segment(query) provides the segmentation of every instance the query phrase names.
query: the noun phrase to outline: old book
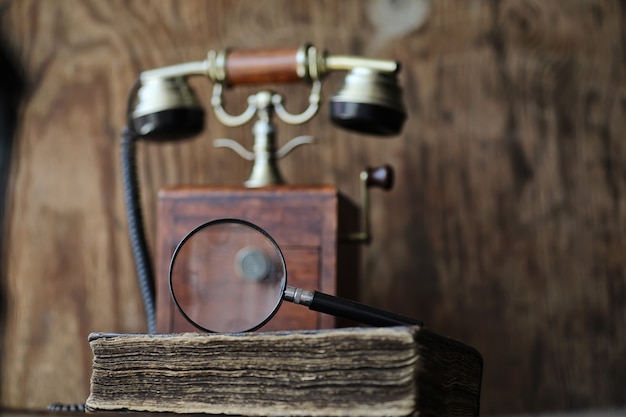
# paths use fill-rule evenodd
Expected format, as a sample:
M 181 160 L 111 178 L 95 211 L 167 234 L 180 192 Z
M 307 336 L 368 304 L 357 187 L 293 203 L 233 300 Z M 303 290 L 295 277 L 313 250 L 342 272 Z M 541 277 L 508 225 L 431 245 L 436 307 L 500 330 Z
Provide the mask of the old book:
M 287 332 L 265 332 L 238 334 L 195 334 L 147 335 L 91 334 L 89 340 L 93 353 L 93 368 L 90 393 L 85 405 L 89 411 L 135 411 L 220 414 L 255 416 L 421 416 L 478 416 L 483 359 L 475 349 L 419 327 L 393 327 L 389 328 L 358 328 Z

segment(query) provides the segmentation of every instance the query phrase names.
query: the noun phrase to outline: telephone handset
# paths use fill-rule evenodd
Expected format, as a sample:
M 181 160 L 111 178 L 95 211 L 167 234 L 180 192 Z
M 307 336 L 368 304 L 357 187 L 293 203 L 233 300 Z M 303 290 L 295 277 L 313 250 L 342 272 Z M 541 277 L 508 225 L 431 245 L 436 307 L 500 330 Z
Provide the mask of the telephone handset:
M 186 80 L 190 76 L 205 76 L 215 84 L 212 103 L 219 118 L 221 111 L 220 97 L 223 86 L 233 86 L 241 84 L 254 84 L 296 82 L 304 81 L 312 83 L 311 110 L 305 115 L 310 117 L 318 110 L 320 81 L 328 74 L 335 71 L 349 71 L 342 87 L 330 100 L 330 118 L 337 125 L 353 131 L 377 135 L 393 135 L 399 133 L 407 116 L 402 101 L 402 92 L 397 81 L 399 65 L 396 61 L 371 59 L 352 56 L 337 56 L 320 53 L 314 46 L 306 45 L 299 48 L 286 49 L 210 51 L 206 60 L 186 63 L 149 70 L 141 73 L 136 102 L 129 114 L 133 129 L 142 137 L 153 140 L 176 140 L 196 135 L 204 128 L 204 111 Z M 282 109 L 279 100 L 272 97 L 277 108 Z
M 276 146 L 272 118 L 274 114 L 288 124 L 301 124 L 315 116 L 319 108 L 322 80 L 331 72 L 346 71 L 347 75 L 340 90 L 330 98 L 330 118 L 336 125 L 352 131 L 380 136 L 386 136 L 398 134 L 407 118 L 397 77 L 400 67 L 396 61 L 371 59 L 353 56 L 329 55 L 310 45 L 305 45 L 298 48 L 255 50 L 232 50 L 210 51 L 205 60 L 185 63 L 148 70 L 140 74 L 129 95 L 127 113 L 127 125 L 122 134 L 122 159 L 125 197 L 132 249 L 148 322 L 149 333 L 156 332 L 154 275 L 144 232 L 135 157 L 135 144 L 139 139 L 160 142 L 187 139 L 199 134 L 204 128 L 205 111 L 186 79 L 193 76 L 205 76 L 213 83 L 211 104 L 218 120 L 228 126 L 239 126 L 258 116 L 253 128 L 255 140 L 254 152 L 249 152 L 235 141 L 226 138 L 216 141 L 216 146 L 229 147 L 247 159 L 255 160 L 251 175 L 244 185 L 250 187 L 261 187 L 284 182 L 275 162 L 297 146 L 312 141 L 308 136 L 295 138 L 279 150 Z M 291 114 L 282 105 L 282 96 L 265 91 L 249 96 L 247 109 L 239 115 L 228 114 L 221 105 L 223 88 L 246 84 L 288 83 L 305 82 L 311 85 L 308 108 L 299 114 Z M 367 187 L 381 185 L 371 180 L 377 176 L 365 171 L 360 175 L 365 203 Z M 365 232 L 346 237 L 351 241 L 369 242 L 367 218 L 363 219 Z M 393 178 L 391 169 L 387 167 L 382 170 L 387 178 Z

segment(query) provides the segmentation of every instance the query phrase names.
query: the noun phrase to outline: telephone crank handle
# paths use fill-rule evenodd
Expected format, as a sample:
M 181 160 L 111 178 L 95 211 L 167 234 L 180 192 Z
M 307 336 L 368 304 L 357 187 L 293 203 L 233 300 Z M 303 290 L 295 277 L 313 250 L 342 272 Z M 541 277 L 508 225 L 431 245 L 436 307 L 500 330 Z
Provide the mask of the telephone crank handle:
M 363 324 L 377 327 L 400 326 L 414 325 L 419 326 L 424 326 L 423 322 L 418 320 L 362 304 L 349 300 L 315 291 L 309 291 L 287 286 L 284 295 L 285 300 L 306 306 L 311 310 L 340 317 L 358 322 Z

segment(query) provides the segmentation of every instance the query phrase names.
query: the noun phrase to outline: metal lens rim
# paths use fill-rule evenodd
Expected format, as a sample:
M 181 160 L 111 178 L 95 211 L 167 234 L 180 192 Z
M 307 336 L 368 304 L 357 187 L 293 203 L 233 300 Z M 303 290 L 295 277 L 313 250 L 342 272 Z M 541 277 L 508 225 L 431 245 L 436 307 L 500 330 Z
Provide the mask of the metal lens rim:
M 237 224 L 248 227 L 263 235 L 273 246 L 279 255 L 282 267 L 284 272 L 280 292 L 280 296 L 277 301 L 271 312 L 261 321 L 257 325 L 247 329 L 234 332 L 241 333 L 253 331 L 258 329 L 267 323 L 277 312 L 282 302 L 284 293 L 287 285 L 287 269 L 283 253 L 277 243 L 270 234 L 260 227 L 253 223 L 242 219 L 228 218 L 222 218 L 203 223 L 192 230 L 180 241 L 175 250 L 170 261 L 168 277 L 170 294 L 178 310 L 190 324 L 202 331 L 212 333 L 218 333 L 213 330 L 200 325 L 196 321 L 189 317 L 180 304 L 173 288 L 173 268 L 177 257 L 185 243 L 198 233 L 207 228 L 213 226 L 220 224 Z

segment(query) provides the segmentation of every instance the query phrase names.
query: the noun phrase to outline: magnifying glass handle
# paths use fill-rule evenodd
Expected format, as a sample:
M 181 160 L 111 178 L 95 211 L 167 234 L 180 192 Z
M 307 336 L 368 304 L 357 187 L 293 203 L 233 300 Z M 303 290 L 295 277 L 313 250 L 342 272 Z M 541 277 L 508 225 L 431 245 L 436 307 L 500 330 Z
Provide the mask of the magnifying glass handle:
M 349 300 L 315 291 L 310 291 L 288 286 L 286 287 L 284 295 L 284 300 L 307 306 L 311 310 L 329 314 L 362 323 L 367 325 L 379 327 L 412 325 L 423 326 L 423 322 L 397 314 L 362 304 Z

